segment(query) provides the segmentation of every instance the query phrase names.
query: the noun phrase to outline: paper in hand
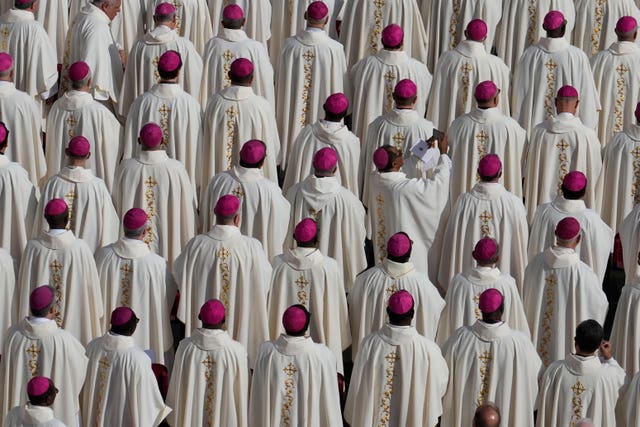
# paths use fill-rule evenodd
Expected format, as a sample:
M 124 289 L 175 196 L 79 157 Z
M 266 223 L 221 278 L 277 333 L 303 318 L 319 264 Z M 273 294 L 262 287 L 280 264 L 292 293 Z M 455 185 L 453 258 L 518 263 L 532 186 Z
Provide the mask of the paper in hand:
M 436 167 L 437 165 L 439 154 L 440 154 L 438 148 L 434 146 L 435 147 L 430 148 L 428 142 L 424 140 L 420 139 L 414 143 L 410 150 L 412 154 L 422 160 L 424 164 L 424 170 L 428 170 Z

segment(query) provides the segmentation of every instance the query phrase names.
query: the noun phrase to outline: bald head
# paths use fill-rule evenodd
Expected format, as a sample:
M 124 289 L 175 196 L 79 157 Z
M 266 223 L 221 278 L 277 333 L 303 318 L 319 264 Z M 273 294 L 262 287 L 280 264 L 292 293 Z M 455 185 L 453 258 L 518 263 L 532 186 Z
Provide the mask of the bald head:
M 498 407 L 491 403 L 487 403 L 478 407 L 475 412 L 473 420 L 473 427 L 500 427 L 500 412 Z

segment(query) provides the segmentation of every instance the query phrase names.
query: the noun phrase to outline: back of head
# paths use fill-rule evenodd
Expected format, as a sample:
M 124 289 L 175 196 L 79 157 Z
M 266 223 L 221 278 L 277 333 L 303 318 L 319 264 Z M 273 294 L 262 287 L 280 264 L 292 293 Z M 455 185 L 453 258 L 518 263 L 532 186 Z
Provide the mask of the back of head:
M 241 29 L 244 24 L 245 20 L 243 10 L 239 5 L 235 4 L 229 4 L 223 9 L 222 16 L 222 24 L 224 28 L 233 29 Z
M 240 201 L 235 195 L 229 194 L 223 196 L 218 199 L 214 208 L 214 213 L 216 217 L 216 224 L 225 225 L 232 225 L 236 217 L 239 213 L 240 205 Z
M 9 135 L 9 131 L 4 123 L 5 122 L 0 121 L 0 153 L 3 153 L 5 149 L 6 149 L 8 145 Z
M 396 170 L 399 170 L 398 161 L 400 159 L 402 159 L 402 153 L 397 147 L 390 145 L 384 145 L 374 151 L 373 156 L 373 161 L 375 165 L 379 172 L 388 172 Z
M 413 297 L 407 290 L 401 290 L 392 294 L 387 305 L 387 312 L 390 324 L 400 326 L 406 326 L 410 325 L 415 313 L 415 306 Z
M 556 10 L 552 10 L 545 15 L 543 22 L 543 28 L 546 32 L 548 38 L 559 38 L 564 36 L 566 29 L 567 20 L 566 21 L 562 12 Z
M 617 36 L 619 41 L 635 41 L 637 34 L 637 22 L 635 18 L 631 16 L 623 16 L 616 22 L 615 32 Z
M 30 403 L 34 406 L 42 406 L 46 407 L 50 406 L 54 403 L 58 390 L 51 379 L 43 376 L 35 376 L 27 383 L 27 395 Z
M 168 50 L 162 54 L 158 60 L 157 68 L 159 76 L 163 80 L 173 80 L 177 78 L 183 65 L 180 53 L 174 50 Z
M 0 80 L 9 81 L 11 80 L 13 69 L 13 58 L 9 54 L 5 52 L 0 52 Z
M 253 80 L 254 68 L 252 61 L 246 58 L 238 58 L 232 62 L 229 68 L 229 73 L 228 75 L 230 80 L 233 85 L 250 86 Z
M 588 319 L 579 324 L 576 329 L 575 342 L 577 349 L 579 348 L 580 352 L 590 354 L 595 352 L 599 347 L 603 340 L 604 334 L 603 328 L 596 320 Z
M 567 173 L 563 179 L 561 190 L 564 198 L 568 200 L 579 200 L 584 198 L 586 192 L 587 178 L 582 172 L 578 171 L 571 171 Z
M 473 420 L 473 427 L 499 427 L 501 419 L 500 412 L 499 408 L 495 404 L 489 403 L 485 403 L 485 404 L 478 406 L 475 412 Z
M 69 211 L 66 202 L 62 199 L 56 198 L 51 200 L 45 205 L 44 216 L 48 224 L 50 229 L 61 229 L 65 228 L 68 222 Z
M 110 322 L 111 326 L 110 331 L 115 334 L 127 336 L 131 336 L 135 331 L 139 320 L 132 309 L 128 307 L 121 306 L 116 308 L 111 314 L 111 320 Z
M 14 5 L 15 9 L 22 10 L 26 10 L 30 9 L 37 0 L 14 0 Z
M 282 324 L 287 335 L 294 336 L 304 336 L 308 330 L 311 314 L 302 304 L 295 304 L 286 309 L 282 317 Z
M 170 3 L 166 2 L 162 2 L 156 6 L 153 17 L 154 21 L 157 25 L 164 25 L 172 23 L 174 21 L 176 14 L 176 10 L 174 5 Z
M 305 13 L 305 17 L 308 26 L 323 27 L 328 21 L 328 13 L 329 11 L 327 6 L 324 2 L 320 1 L 315 1 L 310 3 Z
M 482 182 L 494 182 L 498 181 L 502 173 L 502 164 L 500 158 L 495 154 L 487 154 L 482 158 L 478 164 L 477 172 Z

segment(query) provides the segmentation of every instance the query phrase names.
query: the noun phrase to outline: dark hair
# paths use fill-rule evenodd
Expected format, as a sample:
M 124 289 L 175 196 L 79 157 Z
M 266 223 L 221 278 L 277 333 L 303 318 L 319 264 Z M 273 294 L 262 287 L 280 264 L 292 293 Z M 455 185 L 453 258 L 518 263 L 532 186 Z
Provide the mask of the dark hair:
M 50 228 L 65 228 L 69 221 L 69 210 L 67 207 L 63 213 L 56 215 L 50 215 L 44 214 L 44 217 L 48 224 Z
M 243 77 L 239 77 L 230 72 L 229 73 L 229 78 L 233 84 L 245 85 L 250 83 L 252 78 L 253 78 L 253 72 L 251 73 L 247 76 Z
M 51 406 L 55 400 L 55 397 L 58 391 L 52 381 L 49 378 L 49 387 L 46 392 L 39 396 L 33 396 L 28 394 L 28 398 L 30 403 L 35 406 Z
M 234 29 L 241 29 L 243 24 L 244 18 L 242 19 L 232 19 L 234 20 L 223 18 L 222 23 L 225 28 Z
M 399 149 L 391 145 L 385 145 L 381 148 L 384 148 L 388 155 L 388 162 L 384 169 L 379 170 L 382 172 L 386 172 L 391 170 L 396 159 L 402 157 L 402 151 Z
M 111 325 L 110 331 L 116 334 L 121 335 L 130 336 L 134 333 L 139 320 L 134 314 L 129 321 L 122 325 Z
M 562 184 L 561 189 L 564 198 L 568 200 L 577 200 L 581 199 L 585 196 L 586 192 L 586 185 L 582 190 L 578 191 L 573 191 L 567 190 Z
M 160 78 L 164 80 L 170 80 L 175 79 L 178 75 L 183 65 L 182 59 L 180 58 L 179 64 L 177 68 L 173 71 L 169 71 L 161 70 L 159 67 L 157 68 Z
M 415 307 L 412 307 L 409 311 L 403 314 L 398 314 L 392 313 L 387 307 L 387 314 L 389 318 L 389 323 L 394 324 L 398 324 L 405 323 L 405 321 L 409 321 L 414 318 L 415 312 Z
M 582 322 L 577 326 L 576 331 L 575 341 L 582 352 L 592 353 L 596 351 L 602 342 L 604 334 L 602 326 L 595 320 L 590 319 Z

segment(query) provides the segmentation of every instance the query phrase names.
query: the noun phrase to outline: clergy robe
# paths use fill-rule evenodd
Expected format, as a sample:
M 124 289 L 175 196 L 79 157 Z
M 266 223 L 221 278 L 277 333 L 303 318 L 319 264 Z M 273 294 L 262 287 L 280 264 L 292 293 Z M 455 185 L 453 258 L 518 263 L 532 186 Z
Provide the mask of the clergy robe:
M 511 114 L 526 131 L 530 132 L 535 125 L 552 117 L 555 111 L 555 100 L 558 90 L 565 85 L 570 85 L 577 89 L 580 99 L 580 104 L 578 108 L 578 115 L 585 127 L 595 129 L 598 125 L 598 112 L 601 108 L 589 61 L 585 53 L 577 47 L 573 46 L 564 38 L 551 38 L 543 37 L 535 44 L 526 49 L 515 68 L 512 84 L 511 103 Z
M 460 273 L 453 277 L 445 296 L 445 306 L 440 318 L 437 336 L 438 345 L 444 345 L 450 336 L 454 335 L 455 331 L 462 326 L 470 326 L 478 320 L 482 320 L 482 314 L 478 306 L 480 294 L 488 289 L 493 288 L 501 292 L 504 298 L 504 307 L 503 320 L 515 330 L 522 332 L 525 336 L 530 336 L 529 327 L 520 295 L 515 281 L 512 277 L 505 274 L 495 267 L 476 266 L 467 273 Z
M 18 164 L 9 160 L 6 155 L 0 154 L 0 247 L 5 248 L 18 265 L 25 247 L 30 236 L 37 204 L 37 189 L 29 179 L 27 172 Z
M 622 427 L 616 424 L 615 409 L 619 394 L 619 389 L 623 386 L 625 379 L 625 372 L 613 359 L 602 363 L 597 355 L 585 357 L 569 353 L 563 360 L 558 360 L 548 367 L 541 379 L 536 405 L 537 413 L 536 426 L 540 427 L 547 426 L 573 425 L 582 418 L 589 418 L 599 427 Z
M 247 427 L 248 396 L 249 388 L 249 373 L 246 350 L 239 342 L 232 340 L 227 331 L 219 329 L 210 329 L 198 328 L 193 331 L 191 336 L 184 339 L 178 347 L 174 363 L 166 401 L 173 410 L 168 419 L 169 424 L 175 426 L 192 426 L 211 425 Z
M 640 300 L 640 266 L 636 263 L 636 272 L 634 276 L 626 278 L 626 282 L 617 304 L 610 340 L 612 348 L 612 353 L 621 366 L 626 371 L 629 376 L 635 375 L 640 369 L 640 332 L 637 327 L 640 320 L 640 314 L 637 309 L 637 305 Z
M 56 52 L 57 64 L 61 64 L 63 60 L 65 48 L 65 39 L 68 31 L 69 23 L 68 11 L 70 2 L 67 0 L 45 0 L 40 2 L 35 13 L 35 19 L 42 24 L 49 37 L 50 41 Z M 13 7 L 14 1 L 8 0 L 6 2 L 10 8 Z
M 624 125 L 635 123 L 634 111 L 638 100 L 637 95 L 640 91 L 640 76 L 633 71 L 640 69 L 640 46 L 633 42 L 613 42 L 609 48 L 600 52 L 591 59 L 591 64 L 600 102 L 602 108 L 599 113 L 598 130 L 598 136 L 602 146 L 606 147 L 613 137 L 615 133 L 623 131 Z
M 32 235 L 37 236 L 41 230 L 48 230 L 48 225 L 44 218 L 44 208 L 49 201 L 55 198 L 60 198 L 64 200 L 69 208 L 69 222 L 66 229 L 73 231 L 74 235 L 85 242 L 93 252 L 104 246 L 117 240 L 119 228 L 119 219 L 109 193 L 103 181 L 92 174 L 91 170 L 79 166 L 75 167 L 67 166 L 46 182 L 36 212 Z
M 318 247 L 323 254 L 338 261 L 344 280 L 345 292 L 350 292 L 353 283 L 357 275 L 367 267 L 367 261 L 364 246 L 366 236 L 365 219 L 365 210 L 360 201 L 354 194 L 341 185 L 336 177 L 326 177 L 320 178 L 310 174 L 305 180 L 291 188 L 287 193 L 287 198 L 291 205 L 291 212 L 285 244 L 286 249 L 294 246 L 293 237 L 294 227 L 304 218 L 313 217 L 318 224 Z
M 340 42 L 344 45 L 348 66 L 351 67 L 364 57 L 375 54 L 382 48 L 380 37 L 382 30 L 387 26 L 393 23 L 397 24 L 403 29 L 405 36 L 403 48 L 409 56 L 414 58 L 423 63 L 427 63 L 428 37 L 416 0 L 395 0 L 375 3 L 363 0 L 346 1 L 341 14 L 342 22 L 340 36 Z
M 342 122 L 338 123 L 321 120 L 304 127 L 294 142 L 290 150 L 287 169 L 283 186 L 283 192 L 287 192 L 291 187 L 305 179 L 309 174 L 314 172 L 313 161 L 314 154 L 321 149 L 327 147 L 333 148 L 338 155 L 338 160 L 336 176 L 341 185 L 348 189 L 357 196 L 359 195 L 358 182 L 361 151 L 360 139 L 347 128 Z
M 510 69 L 500 58 L 490 54 L 482 42 L 464 40 L 453 49 L 444 53 L 438 61 L 434 74 L 427 112 L 427 116 L 431 119 L 437 128 L 445 132 L 457 117 L 470 111 L 475 104 L 474 91 L 478 83 L 488 80 L 493 81 L 500 90 L 507 95 L 510 91 Z M 508 102 L 503 102 L 497 106 L 505 115 L 509 115 L 510 111 Z
M 58 327 L 55 321 L 44 318 L 25 317 L 7 331 L 3 346 L 3 355 L 0 370 L 2 415 L 6 414 L 13 407 L 27 403 L 26 385 L 30 379 L 37 375 L 51 378 L 59 391 L 52 408 L 57 416 L 68 426 L 76 426 L 80 410 L 79 397 L 84 380 L 88 360 L 84 354 L 84 347 L 71 333 Z
M 4 420 L 4 427 L 22 427 L 26 426 L 49 427 L 66 427 L 66 424 L 54 417 L 54 411 L 49 407 L 37 406 L 27 403 L 27 404 L 13 408 L 7 415 Z
M 623 261 L 626 279 L 635 277 L 636 267 L 638 264 L 638 254 L 640 250 L 640 235 L 637 228 L 640 226 L 640 204 L 636 204 L 630 213 L 624 219 L 619 228 L 619 234 L 621 241 L 623 256 Z
M 233 3 L 238 4 L 244 11 L 245 22 L 244 29 L 249 38 L 256 40 L 266 46 L 269 41 L 271 36 L 270 23 L 272 19 L 272 8 L 271 1 L 267 0 L 234 0 Z M 209 8 L 214 24 L 214 34 L 218 34 L 220 27 L 216 28 L 220 23 L 222 14 L 222 10 L 227 3 L 219 0 L 208 0 L 209 4 Z M 217 14 L 214 19 L 214 13 Z M 210 4 L 215 2 L 215 5 Z
M 479 162 L 486 154 L 497 154 L 502 162 L 502 176 L 500 180 L 508 191 L 519 197 L 522 197 L 522 174 L 521 161 L 523 152 L 527 139 L 526 131 L 513 119 L 503 113 L 497 108 L 480 109 L 473 107 L 470 112 L 455 119 L 448 130 L 448 139 L 450 146 L 449 154 L 455 167 L 451 176 L 450 199 L 454 203 L 458 196 L 470 190 L 478 180 L 477 170 Z M 508 97 L 502 96 L 505 101 Z
M 200 172 L 201 191 L 205 189 L 207 184 L 215 174 L 230 169 L 238 163 L 240 150 L 243 144 L 252 139 L 258 139 L 266 143 L 266 156 L 263 168 L 264 176 L 277 184 L 277 174 L 276 165 L 280 164 L 282 154 L 274 110 L 267 100 L 255 94 L 251 87 L 232 85 L 214 95 L 208 102 L 203 119 L 204 136 L 202 142 Z
M 305 30 L 286 40 L 282 48 L 276 68 L 276 115 L 282 146 L 280 155 L 281 159 L 281 168 L 285 170 L 291 146 L 303 127 L 318 120 L 324 103 L 329 95 L 340 92 L 345 92 L 347 66 L 343 46 L 335 40 L 330 39 L 324 30 L 315 31 Z
M 229 86 L 231 82 L 228 75 L 231 63 L 236 59 L 243 58 L 250 59 L 254 66 L 254 78 L 251 86 L 256 94 L 266 99 L 275 109 L 274 73 L 265 44 L 249 38 L 243 29 L 234 29 L 222 28 L 217 36 L 209 40 L 205 46 L 203 54 L 203 70 L 199 98 L 201 105 L 205 108 L 208 100 L 212 95 Z
M 44 177 L 47 171 L 46 161 L 42 148 L 42 113 L 39 104 L 30 96 L 26 93 L 16 89 L 13 83 L 6 81 L 0 81 L 0 119 L 11 133 L 8 147 L 5 153 L 9 159 L 21 165 L 27 171 L 29 180 L 35 185 L 39 185 L 40 179 Z
M 115 40 L 123 51 L 125 56 L 125 61 L 136 40 L 144 35 L 145 16 L 147 12 L 146 1 L 142 0 L 122 1 L 120 12 L 115 17 L 111 25 L 111 31 Z M 151 25 L 146 29 L 149 31 L 154 27 Z M 154 9 L 150 9 L 148 13 L 153 14 Z M 79 0 L 69 0 L 73 3 Z M 87 2 L 87 0 L 82 1 Z
M 434 124 L 420 115 L 416 109 L 398 109 L 394 108 L 377 118 L 368 126 L 367 135 L 361 154 L 360 163 L 361 167 L 359 181 L 363 202 L 368 204 L 371 182 L 376 171 L 373 161 L 373 153 L 380 147 L 387 144 L 392 144 L 402 151 L 405 161 L 403 170 L 409 178 L 417 178 L 422 176 L 422 170 L 416 170 L 415 163 L 408 161 L 412 154 L 410 148 L 421 140 L 425 141 L 432 137 L 434 129 Z M 417 164 L 422 166 L 421 162 Z
M 177 30 L 173 30 L 166 26 L 161 25 L 155 28 L 136 41 L 128 56 L 126 69 L 118 103 L 118 113 L 124 117 L 128 117 L 131 105 L 137 97 L 143 94 L 159 82 L 160 78 L 157 68 L 158 60 L 163 53 L 169 50 L 177 51 L 180 55 L 183 64 L 178 80 L 178 85 L 188 93 L 195 97 L 199 96 L 203 67 L 202 60 L 195 47 L 188 39 L 179 36 Z
M 92 4 L 87 3 L 71 24 L 67 38 L 67 48 L 65 52 L 65 59 L 62 72 L 62 85 L 68 84 L 66 76 L 70 65 L 78 61 L 83 61 L 88 64 L 92 72 L 92 86 L 91 91 L 94 98 L 110 105 L 117 104 L 123 80 L 123 68 L 118 45 L 114 39 L 110 29 L 110 20 L 104 12 Z
M 383 49 L 374 54 L 367 56 L 351 67 L 349 75 L 352 83 L 350 98 L 352 109 L 352 118 L 354 133 L 360 137 L 362 141 L 366 141 L 366 135 L 369 124 L 381 115 L 390 111 L 394 107 L 393 93 L 396 83 L 403 79 L 410 79 L 417 85 L 417 99 L 415 107 L 420 117 L 424 117 L 432 81 L 432 77 L 425 64 L 411 57 L 403 50 L 391 50 Z
M 443 401 L 443 415 L 441 420 L 442 426 L 459 427 L 471 426 L 475 408 L 484 403 L 492 402 L 500 408 L 502 426 L 532 426 L 534 405 L 538 388 L 537 378 L 541 367 L 541 362 L 528 336 L 519 331 L 511 329 L 507 323 L 488 324 L 478 320 L 473 325 L 459 328 L 443 346 L 443 354 L 449 368 L 449 383 Z
M 194 187 L 190 181 L 184 166 L 178 161 L 168 157 L 164 150 L 143 151 L 135 158 L 123 161 L 117 170 L 112 193 L 116 210 L 122 218 L 130 208 L 139 207 L 146 211 L 148 220 L 145 241 L 151 250 L 169 261 L 171 265 L 188 241 L 195 235 L 197 228 L 197 200 Z
M 17 264 L 8 251 L 0 247 L 0 282 L 3 286 L 0 286 L 0 309 L 0 342 L 4 342 L 6 332 L 9 327 L 13 325 L 17 318 L 17 307 L 16 276 Z
M 19 296 L 18 315 L 23 317 L 29 313 L 29 297 L 32 290 L 44 284 L 48 284 L 54 287 L 56 295 L 55 306 L 57 311 L 55 319 L 58 325 L 68 331 L 84 344 L 100 334 L 103 309 L 99 280 L 92 250 L 84 241 L 75 237 L 72 231 L 61 232 L 52 230 L 48 232 L 42 231 L 38 237 L 28 241 L 24 252 L 18 276 L 18 280 L 20 292 Z
M 110 110 L 93 98 L 90 93 L 81 91 L 71 90 L 64 93 L 53 105 L 49 111 L 46 130 L 46 142 L 47 176 L 51 177 L 64 168 L 67 162 L 65 151 L 71 138 L 75 136 L 85 136 L 91 145 L 91 156 L 87 161 L 87 168 L 92 170 L 96 176 L 102 179 L 110 190 L 112 186 L 115 170 L 119 159 L 118 155 L 122 141 L 122 126 Z
M 554 245 L 556 240 L 555 227 L 563 218 L 570 216 L 576 218 L 580 222 L 582 239 L 576 251 L 580 256 L 581 260 L 587 264 L 594 272 L 598 278 L 599 283 L 603 282 L 610 253 L 613 249 L 614 233 L 593 209 L 587 209 L 583 200 L 568 200 L 561 196 L 557 196 L 552 202 L 538 206 L 531 225 L 528 252 L 529 259 L 533 259 L 537 254 Z
M 576 15 L 576 23 L 572 36 L 574 45 L 585 51 L 590 57 L 596 55 L 598 52 L 609 48 L 611 44 L 617 42 L 617 37 L 615 33 L 615 27 L 618 20 L 623 16 L 632 16 L 636 19 L 640 19 L 640 11 L 633 0 L 617 0 L 600 2 L 595 2 L 583 0 L 575 0 L 575 7 L 578 12 Z M 614 71 L 612 67 L 611 74 Z
M 468 271 L 476 264 L 472 257 L 473 246 L 483 237 L 492 237 L 500 244 L 500 257 L 497 266 L 502 272 L 515 278 L 519 291 L 522 292 L 522 279 L 527 260 L 528 228 L 525 209 L 520 198 L 509 192 L 500 183 L 479 182 L 470 191 L 459 196 L 449 213 L 443 213 L 443 233 L 442 237 L 438 273 L 438 285 L 446 290 L 452 277 L 456 274 Z
M 135 344 L 143 350 L 151 350 L 154 362 L 168 364 L 164 354 L 172 351 L 173 338 L 171 333 L 170 314 L 176 293 L 176 286 L 165 259 L 151 252 L 149 248 L 142 240 L 123 238 L 99 250 L 95 255 L 105 313 L 110 313 L 119 306 L 130 307 L 142 321 L 138 326 L 133 336 Z M 104 330 L 108 329 L 109 319 L 105 316 L 102 323 Z
M 202 136 L 202 111 L 196 99 L 181 88 L 179 84 L 165 83 L 160 83 L 153 86 L 147 91 L 135 99 L 130 109 L 126 122 L 122 147 L 124 159 L 137 157 L 141 151 L 138 139 L 141 128 L 146 124 L 151 122 L 159 124 L 163 131 L 163 145 L 168 156 L 181 162 L 185 167 L 191 181 L 195 186 L 199 185 L 197 167 Z
M 576 327 L 581 322 L 588 319 L 594 319 L 603 324 L 608 306 L 607 299 L 595 274 L 590 267 L 581 261 L 578 254 L 572 249 L 556 246 L 552 246 L 535 256 L 525 269 L 523 301 L 534 343 L 545 367 L 551 363 L 562 358 L 572 350 Z
M 616 232 L 621 225 L 624 219 L 633 209 L 640 200 L 640 164 L 635 158 L 640 156 L 640 126 L 634 122 L 628 121 L 622 132 L 617 133 L 602 151 L 602 168 L 597 181 L 595 193 L 596 197 L 596 209 L 604 221 Z
M 196 327 L 200 308 L 204 301 L 214 298 L 220 299 L 226 308 L 226 327 L 233 339 L 241 342 L 248 352 L 249 358 L 249 366 L 252 367 L 260 344 L 268 338 L 267 297 L 269 290 L 269 280 L 271 276 L 271 267 L 262 246 L 258 240 L 242 235 L 238 227 L 230 225 L 215 225 L 211 231 L 194 237 L 187 245 L 174 263 L 174 274 L 181 296 L 181 302 L 178 308 L 177 318 L 185 324 L 185 333 L 188 337 Z
M 233 194 L 241 200 L 241 217 L 240 230 L 243 235 L 255 238 L 261 242 L 269 260 L 282 252 L 287 229 L 290 208 L 290 204 L 284 196 L 277 184 L 264 177 L 261 168 L 245 168 L 236 164 L 231 170 L 220 173 L 213 177 L 208 186 L 202 202 L 202 231 L 206 232 L 213 228 L 215 223 L 214 207 L 221 196 Z
M 340 402 L 338 389 L 336 359 L 325 345 L 316 343 L 310 337 L 291 337 L 283 334 L 276 340 L 263 343 L 260 347 L 252 379 L 249 413 L 249 424 L 267 427 L 286 425 L 304 425 L 310 427 L 326 427 L 342 425 Z
M 205 44 L 210 38 L 214 36 L 211 19 L 206 0 L 180 0 L 180 2 L 173 3 L 176 9 L 176 31 L 178 35 L 191 41 L 199 53 L 203 52 Z M 154 28 L 153 12 L 156 6 L 165 0 L 150 0 L 147 6 L 147 29 Z
M 333 353 L 337 362 L 337 371 L 344 376 L 342 353 L 351 343 L 348 312 L 343 277 L 337 261 L 324 255 L 316 248 L 298 248 L 288 250 L 274 258 L 268 303 L 269 329 L 271 338 L 275 339 L 285 332 L 282 322 L 282 315 L 289 306 L 296 304 L 304 305 L 312 314 L 308 334 L 315 342 L 325 344 Z
M 406 290 L 412 295 L 414 300 L 415 316 L 412 322 L 419 334 L 433 340 L 435 338 L 440 316 L 445 305 L 444 301 L 425 273 L 418 271 L 412 262 L 398 263 L 385 258 L 382 262 L 358 276 L 348 297 L 352 344 L 352 358 L 355 360 L 363 339 L 371 333 L 381 328 L 387 320 L 386 310 L 389 298 L 395 291 Z
M 640 399 L 640 373 L 636 373 L 635 375 L 629 375 L 626 382 L 619 390 L 619 398 L 615 410 L 615 419 L 618 427 L 636 427 L 640 426 L 640 405 L 638 405 L 638 399 Z
M 377 425 L 379 420 L 389 420 L 385 425 L 418 427 L 423 426 L 434 427 L 438 422 L 438 418 L 442 413 L 442 398 L 446 390 L 449 370 L 438 346 L 432 341 L 420 335 L 413 326 L 396 326 L 385 322 L 380 330 L 373 332 L 363 340 L 361 349 L 355 361 L 345 411 L 345 418 L 352 427 L 364 427 Z
M 171 410 L 163 401 L 156 379 L 151 368 L 151 359 L 136 345 L 133 337 L 113 334 L 109 332 L 88 344 L 86 353 L 89 359 L 86 379 L 81 398 L 83 421 L 84 425 L 133 427 L 158 426 Z
M 0 17 L 0 51 L 9 53 L 14 61 L 14 81 L 17 88 L 25 92 L 38 101 L 46 100 L 57 92 L 57 83 L 58 75 L 56 50 L 42 24 L 35 20 L 34 14 L 30 11 L 15 9 L 10 9 Z
M 587 179 L 587 187 L 584 199 L 587 207 L 596 208 L 596 184 L 602 165 L 600 144 L 595 131 L 584 125 L 581 119 L 568 113 L 562 113 L 551 117 L 538 125 L 532 130 L 523 154 L 523 167 L 524 181 L 523 192 L 526 203 L 528 220 L 532 220 L 537 206 L 552 201 L 558 195 L 565 175 L 570 171 L 575 170 L 582 171 Z

